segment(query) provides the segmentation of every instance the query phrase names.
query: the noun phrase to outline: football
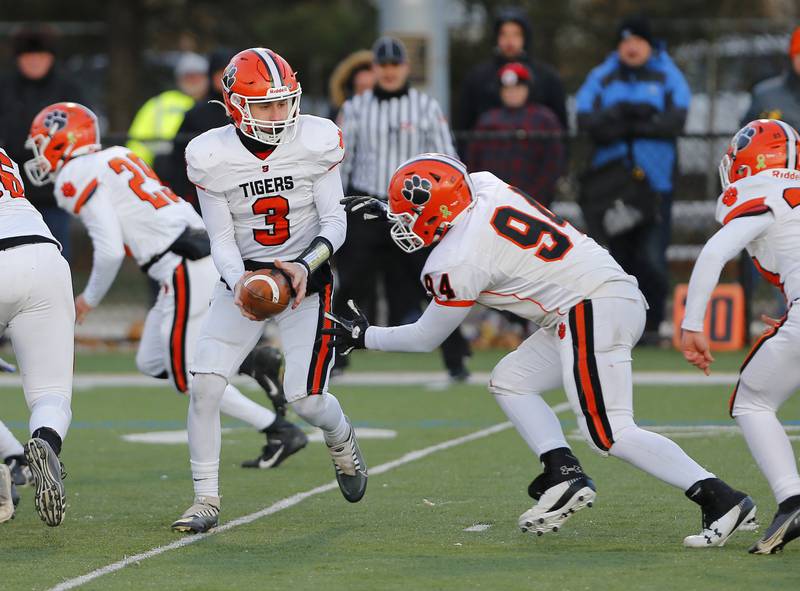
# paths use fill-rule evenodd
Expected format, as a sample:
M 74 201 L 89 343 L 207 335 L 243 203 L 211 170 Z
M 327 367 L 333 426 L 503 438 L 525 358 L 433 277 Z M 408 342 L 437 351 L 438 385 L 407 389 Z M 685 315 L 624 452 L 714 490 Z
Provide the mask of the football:
M 270 269 L 264 269 L 246 273 L 242 286 L 241 299 L 244 308 L 259 320 L 264 320 L 280 313 L 287 307 L 292 297 L 292 288 L 286 276 L 278 270 Z

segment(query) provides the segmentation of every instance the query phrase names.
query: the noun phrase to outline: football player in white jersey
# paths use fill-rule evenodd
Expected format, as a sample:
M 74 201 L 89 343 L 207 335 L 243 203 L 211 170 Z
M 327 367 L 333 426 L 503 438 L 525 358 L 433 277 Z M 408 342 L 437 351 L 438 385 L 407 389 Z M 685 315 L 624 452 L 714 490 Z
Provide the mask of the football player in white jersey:
M 783 121 L 762 119 L 749 123 L 735 135 L 719 167 L 723 191 L 717 200 L 716 219 L 723 226 L 706 244 L 697 260 L 690 280 L 682 329 L 682 349 L 687 360 L 708 374 L 713 359 L 703 328 L 707 304 L 724 265 L 745 248 L 766 280 L 783 290 L 789 310 L 780 321 L 763 317 L 769 326 L 746 357 L 729 405 L 730 413 L 740 427 L 753 456 L 770 485 L 778 506 L 774 519 L 762 538 L 750 549 L 750 553 L 769 554 L 781 550 L 786 543 L 800 536 L 800 477 L 791 443 L 776 415 L 777 410 L 800 386 L 800 255 L 800 138 L 797 131 Z
M 178 531 L 201 532 L 217 525 L 220 504 L 218 484 L 219 450 L 219 399 L 231 374 L 263 330 L 263 324 L 241 309 L 240 290 L 247 273 L 261 268 L 278 268 L 289 277 L 296 294 L 290 306 L 275 317 L 286 362 L 284 389 L 288 404 L 307 422 L 321 428 L 333 460 L 337 481 L 346 500 L 357 503 L 366 491 L 367 469 L 355 438 L 355 433 L 335 396 L 326 390 L 334 352 L 329 337 L 320 335 L 323 328 L 331 325 L 324 315 L 331 310 L 332 273 L 327 259 L 344 243 L 346 226 L 339 167 L 344 155 L 343 135 L 331 121 L 299 113 L 301 88 L 290 65 L 270 49 L 252 48 L 234 55 L 223 76 L 224 104 L 232 123 L 199 135 L 186 147 L 187 177 L 196 185 L 203 216 L 211 241 L 212 256 L 224 282 L 217 285 L 207 322 L 202 330 L 193 366 L 192 399 L 188 421 L 195 502 L 173 526 Z
M 146 273 L 161 286 L 155 305 L 148 313 L 136 357 L 137 368 L 146 375 L 170 380 L 179 393 L 189 393 L 189 369 L 200 327 L 208 311 L 212 292 L 219 278 L 210 255 L 209 241 L 201 219 L 190 204 L 176 196 L 141 159 L 125 147 L 117 146 L 101 149 L 96 117 L 90 109 L 75 103 L 57 103 L 44 108 L 34 119 L 27 144 L 35 156 L 24 165 L 30 180 L 38 185 L 53 183 L 55 197 L 59 206 L 79 218 L 87 228 L 93 245 L 93 266 L 84 292 L 74 298 L 78 323 L 100 303 L 113 282 L 127 250 Z M 244 395 L 234 385 L 228 385 L 222 400 L 222 412 L 247 423 L 266 434 L 267 442 L 260 457 L 242 464 L 249 467 L 273 467 L 306 445 L 307 437 L 299 428 Z M 257 350 L 249 358 L 250 373 L 264 378 L 252 368 L 262 362 L 266 352 Z
M 422 272 L 422 280 L 433 300 L 417 323 L 395 327 L 371 327 L 361 313 L 352 320 L 336 319 L 337 327 L 330 330 L 335 346 L 392 351 L 431 351 L 465 319 L 475 303 L 512 312 L 542 327 L 496 365 L 488 389 L 544 466 L 544 472 L 532 481 L 528 493 L 539 502 L 518 519 L 522 531 L 556 531 L 570 515 L 595 499 L 595 488 L 567 444 L 556 416 L 540 395 L 546 391 L 563 386 L 587 443 L 603 456 L 613 455 L 680 489 L 702 508 L 702 534 L 685 538 L 684 544 L 691 547 L 720 546 L 744 522 L 754 517 L 755 505 L 746 494 L 736 491 L 692 460 L 672 440 L 638 427 L 633 419 L 631 350 L 644 328 L 646 304 L 634 278 L 626 274 L 603 248 L 527 195 L 488 172 L 468 173 L 462 162 L 441 154 L 422 154 L 401 165 L 390 180 L 387 218 L 392 223 L 391 236 L 399 247 L 409 253 L 435 244 Z M 354 210 L 381 217 L 382 202 L 369 198 L 354 197 L 343 200 Z
M 71 420 L 71 406 L 75 311 L 72 302 L 72 281 L 68 264 L 60 253 L 60 245 L 51 234 L 40 214 L 25 198 L 24 187 L 17 164 L 0 147 L 0 334 L 7 331 L 14 349 L 22 379 L 25 398 L 31 413 L 29 424 L 31 437 L 24 447 L 24 453 L 34 478 L 35 489 L 34 504 L 41 518 L 48 526 L 58 526 L 63 522 L 66 504 L 63 480 L 65 474 L 59 457 Z M 3 476 L 9 476 L 8 466 L 2 465 Z

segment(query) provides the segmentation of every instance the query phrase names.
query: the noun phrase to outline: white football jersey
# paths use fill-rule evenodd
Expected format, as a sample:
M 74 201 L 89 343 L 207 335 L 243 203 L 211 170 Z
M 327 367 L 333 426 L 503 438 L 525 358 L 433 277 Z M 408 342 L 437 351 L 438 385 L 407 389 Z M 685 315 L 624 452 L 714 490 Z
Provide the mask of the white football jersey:
M 187 227 L 204 228 L 202 220 L 191 205 L 177 196 L 159 180 L 157 176 L 147 164 L 127 148 L 117 146 L 78 157 L 67 162 L 58 173 L 55 184 L 54 193 L 58 206 L 79 217 L 82 207 L 100 190 L 111 202 L 120 224 L 125 245 L 140 266 L 148 263 L 153 257 L 166 251 L 169 247 Z
M 57 242 L 43 220 L 41 215 L 25 197 L 24 188 L 18 165 L 0 147 L 0 239 L 24 236 L 41 236 Z
M 251 153 L 240 141 L 232 124 L 207 131 L 190 142 L 186 150 L 187 171 L 189 179 L 203 191 L 226 200 L 232 216 L 236 243 L 243 259 L 271 262 L 275 259 L 291 260 L 300 255 L 320 231 L 320 220 L 314 198 L 313 183 L 341 162 L 344 156 L 344 146 L 341 132 L 332 121 L 309 115 L 300 115 L 296 135 L 290 142 L 279 144 L 265 160 Z
M 746 246 L 758 269 L 767 280 L 783 290 L 789 302 L 800 296 L 800 210 L 800 171 L 789 169 L 768 169 L 755 175 L 743 178 L 733 183 L 717 199 L 716 220 L 723 225 L 738 217 L 759 215 L 770 211 L 775 219 L 766 231 Z
M 615 296 L 636 299 L 642 298 L 635 278 L 625 273 L 608 252 L 591 239 L 529 197 L 487 171 L 470 174 L 476 193 L 475 203 L 447 233 L 433 250 L 423 269 L 422 280 L 428 292 L 440 305 L 469 306 L 476 302 L 499 310 L 507 310 L 545 327 L 553 326 L 577 303 L 587 298 L 601 296 Z

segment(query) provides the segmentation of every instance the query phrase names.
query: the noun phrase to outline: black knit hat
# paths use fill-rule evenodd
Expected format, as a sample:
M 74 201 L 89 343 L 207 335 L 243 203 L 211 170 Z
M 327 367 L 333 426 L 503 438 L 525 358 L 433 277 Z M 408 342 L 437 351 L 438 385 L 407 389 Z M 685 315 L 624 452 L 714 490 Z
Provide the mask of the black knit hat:
M 631 36 L 637 36 L 645 40 L 651 45 L 653 45 L 653 37 L 649 19 L 643 15 L 635 15 L 624 18 L 620 23 L 617 29 L 616 43 L 617 45 L 623 40 Z
M 18 56 L 25 53 L 31 53 L 46 52 L 55 54 L 56 44 L 56 32 L 52 27 L 40 25 L 41 26 L 29 26 L 23 27 L 15 31 L 12 35 L 12 46 L 14 55 Z
M 494 30 L 494 38 L 496 43 L 502 25 L 508 22 L 513 22 L 519 25 L 523 29 L 524 43 L 524 48 L 527 52 L 531 44 L 532 38 L 532 32 L 531 25 L 526 12 L 522 9 L 517 7 L 505 7 L 500 9 L 495 13 Z

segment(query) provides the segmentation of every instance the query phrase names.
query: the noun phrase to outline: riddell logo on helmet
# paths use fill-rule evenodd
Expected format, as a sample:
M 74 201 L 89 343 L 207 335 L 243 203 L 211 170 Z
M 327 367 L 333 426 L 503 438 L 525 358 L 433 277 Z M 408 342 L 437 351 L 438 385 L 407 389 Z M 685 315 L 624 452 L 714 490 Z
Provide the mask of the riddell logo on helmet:
M 773 177 L 778 178 L 792 180 L 796 180 L 800 179 L 800 172 L 786 170 L 782 171 L 778 170 L 772 170 L 771 173 Z
M 290 91 L 288 87 L 289 86 L 280 86 L 282 87 L 272 88 L 268 89 L 267 94 L 267 96 L 271 95 L 280 94 L 284 94 Z

